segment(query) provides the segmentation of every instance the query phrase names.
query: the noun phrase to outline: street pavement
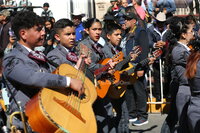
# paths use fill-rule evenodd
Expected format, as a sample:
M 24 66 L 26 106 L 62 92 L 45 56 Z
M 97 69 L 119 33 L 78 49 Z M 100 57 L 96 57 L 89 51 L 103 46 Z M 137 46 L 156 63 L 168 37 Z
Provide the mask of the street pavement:
M 147 124 L 140 126 L 132 126 L 130 123 L 129 128 L 131 129 L 130 132 L 131 133 L 160 133 L 161 128 L 164 121 L 167 115 L 168 114 L 163 114 L 157 113 L 159 114 L 151 114 L 153 113 L 149 114 L 148 122 L 149 120 L 148 124 Z

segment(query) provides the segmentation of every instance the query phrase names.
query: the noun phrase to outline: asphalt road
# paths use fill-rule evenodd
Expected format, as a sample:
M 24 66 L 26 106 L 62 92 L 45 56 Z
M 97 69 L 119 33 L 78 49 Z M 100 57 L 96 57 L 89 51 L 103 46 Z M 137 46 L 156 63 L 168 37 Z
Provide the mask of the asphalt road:
M 131 128 L 131 133 L 160 133 L 161 128 L 164 121 L 167 115 L 168 114 L 149 114 L 148 122 L 149 120 L 148 124 L 140 126 L 135 126 L 129 125 L 130 130 Z

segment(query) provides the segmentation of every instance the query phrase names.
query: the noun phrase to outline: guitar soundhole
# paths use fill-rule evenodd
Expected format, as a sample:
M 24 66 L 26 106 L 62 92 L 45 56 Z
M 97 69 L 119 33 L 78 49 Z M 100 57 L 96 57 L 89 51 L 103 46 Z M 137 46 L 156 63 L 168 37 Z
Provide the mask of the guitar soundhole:
M 101 74 L 101 78 L 100 76 L 98 80 L 104 81 L 105 82 L 107 80 L 113 81 L 114 76 L 109 73 L 105 72 Z
M 105 82 L 107 81 L 105 80 L 109 80 L 110 82 L 114 82 L 116 80 L 114 75 L 113 75 L 109 73 L 105 72 L 106 73 L 102 73 L 98 80 Z
M 81 100 L 85 99 L 86 97 L 85 93 L 84 95 L 83 93 L 80 97 Z
M 85 91 L 84 94 L 83 94 L 79 97 L 81 101 L 79 102 L 83 103 L 87 103 L 90 99 L 91 94 L 90 93 L 87 85 L 85 83 L 84 86 L 85 90 L 84 88 Z M 69 75 L 65 75 L 71 77 L 71 78 L 75 78 L 75 75 L 74 74 L 72 75 L 68 74 Z M 69 97 L 71 94 L 72 94 L 72 90 L 68 92 Z M 79 93 L 75 92 L 76 93 L 75 95 L 73 90 L 73 95 L 78 96 L 78 94 Z
M 74 96 L 81 100 L 87 99 L 86 98 L 86 94 L 85 93 L 79 96 L 81 97 L 78 97 L 78 92 L 77 91 L 73 91 L 73 90 L 69 88 L 70 90 L 67 91 L 66 95 L 69 96 L 73 95 Z

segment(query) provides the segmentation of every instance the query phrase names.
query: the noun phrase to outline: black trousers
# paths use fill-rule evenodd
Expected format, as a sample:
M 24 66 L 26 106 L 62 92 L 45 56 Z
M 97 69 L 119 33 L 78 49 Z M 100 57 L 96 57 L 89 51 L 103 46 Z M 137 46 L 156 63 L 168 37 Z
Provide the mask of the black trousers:
M 117 129 L 117 133 L 129 133 L 129 121 L 128 121 L 129 119 L 127 106 L 124 95 L 122 98 L 118 99 L 111 99 L 111 100 L 113 107 L 115 110 L 117 114 L 115 118 L 115 126 Z
M 127 87 L 127 92 L 125 93 L 125 97 L 127 104 L 127 106 L 129 114 L 129 119 L 136 117 L 142 117 L 146 119 L 148 118 L 147 109 L 147 98 L 146 83 L 145 83 L 146 81 L 144 76 L 139 78 L 138 78 L 134 84 Z
M 104 99 L 97 98 L 93 105 L 93 108 L 95 115 L 96 118 L 98 131 L 96 132 L 101 133 L 116 133 L 117 131 L 116 127 L 115 126 L 115 121 L 113 113 L 113 108 L 110 98 L 106 97 L 102 98 Z
M 161 89 L 160 85 L 161 87 L 160 80 L 160 74 L 159 63 L 154 63 L 153 66 L 153 73 L 154 81 L 154 85 L 153 94 L 155 98 L 156 96 L 156 99 L 161 100 L 160 97 L 161 99 Z
M 155 62 L 153 65 L 153 69 L 154 85 L 153 94 L 156 99 L 158 99 L 158 101 L 161 100 L 161 88 L 160 75 L 160 71 L 159 62 Z M 169 87 L 171 79 L 171 75 L 170 66 L 165 66 L 164 68 L 164 72 L 162 76 L 163 76 L 164 80 L 163 85 L 163 92 L 164 96 L 168 96 L 171 93 Z
M 178 87 L 179 87 L 178 81 L 174 80 L 172 80 L 171 84 L 170 82 L 171 96 L 170 109 L 168 115 L 165 120 L 163 124 L 161 129 L 161 133 L 173 133 L 175 129 L 175 127 L 178 121 L 178 115 L 176 105 L 176 96 L 178 91 Z

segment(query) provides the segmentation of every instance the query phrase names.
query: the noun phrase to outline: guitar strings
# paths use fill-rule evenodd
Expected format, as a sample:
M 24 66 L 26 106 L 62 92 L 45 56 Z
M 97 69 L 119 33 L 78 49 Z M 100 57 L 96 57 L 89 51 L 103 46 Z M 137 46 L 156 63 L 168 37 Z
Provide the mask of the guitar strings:
M 77 79 L 79 79 L 83 82 L 83 86 L 84 88 L 84 83 L 86 78 L 85 74 L 86 76 L 86 69 L 87 65 L 85 65 L 85 64 L 84 60 L 85 62 L 84 57 L 80 64 L 80 66 L 78 70 L 76 75 Z M 78 97 L 77 92 L 76 95 L 74 91 L 73 95 L 74 95 L 73 99 L 74 97 L 74 102 L 76 102 L 72 105 L 79 111 L 80 110 L 81 98 L 81 96 Z M 89 52 L 86 54 L 84 55 L 88 55 L 86 56 L 87 58 L 90 53 Z M 80 72 L 85 72 L 83 74 Z

